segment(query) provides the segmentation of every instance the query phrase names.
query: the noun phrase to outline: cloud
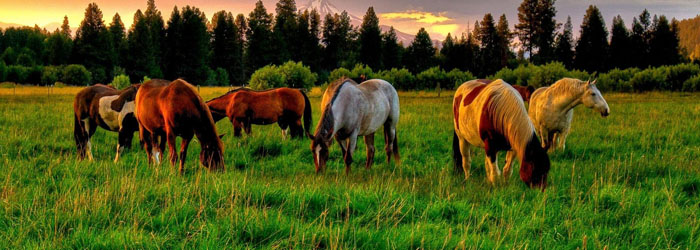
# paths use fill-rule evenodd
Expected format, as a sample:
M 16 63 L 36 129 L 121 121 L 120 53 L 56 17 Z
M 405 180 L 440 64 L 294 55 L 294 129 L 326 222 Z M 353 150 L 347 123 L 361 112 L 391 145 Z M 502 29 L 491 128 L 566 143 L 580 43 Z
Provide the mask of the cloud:
M 461 27 L 457 24 L 439 24 L 437 25 L 432 25 L 430 28 L 431 32 L 441 34 L 439 35 L 445 36 L 449 33 L 452 33 L 452 35 L 456 35 L 456 31 Z
M 444 13 L 439 13 L 435 14 L 430 12 L 425 12 L 413 10 L 407 10 L 409 11 L 399 12 L 384 13 L 380 14 L 380 18 L 391 20 L 413 20 L 417 22 L 422 23 L 431 24 L 440 23 L 453 20 L 451 18 L 444 16 Z

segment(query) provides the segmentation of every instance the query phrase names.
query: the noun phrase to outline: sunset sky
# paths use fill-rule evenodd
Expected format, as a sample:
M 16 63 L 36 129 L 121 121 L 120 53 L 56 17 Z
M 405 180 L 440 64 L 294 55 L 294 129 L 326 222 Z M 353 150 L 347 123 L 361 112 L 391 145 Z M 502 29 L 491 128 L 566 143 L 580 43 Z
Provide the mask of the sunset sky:
M 480 20 L 486 12 L 490 12 L 496 17 L 506 13 L 511 27 L 517 22 L 517 7 L 523 0 L 495 0 L 489 1 L 477 0 L 426 0 L 386 1 L 357 0 L 351 1 L 329 0 L 337 7 L 362 18 L 368 6 L 373 6 L 380 17 L 380 24 L 391 25 L 404 32 L 413 34 L 421 27 L 426 27 L 433 38 L 442 39 L 448 32 L 459 34 L 469 29 L 476 20 Z M 700 14 L 700 0 L 620 0 L 602 1 L 558 0 L 555 5 L 558 11 L 557 21 L 564 22 L 567 16 L 571 16 L 576 30 L 579 26 L 588 4 L 596 4 L 605 16 L 606 25 L 610 26 L 612 17 L 618 14 L 622 15 L 627 25 L 631 25 L 632 17 L 637 15 L 646 7 L 653 14 L 662 14 L 679 19 L 689 18 Z M 71 27 L 77 27 L 82 19 L 86 5 L 94 1 L 82 0 L 30 0 L 18 1 L 0 0 L 0 22 L 55 27 L 62 21 L 63 16 L 67 14 Z M 223 9 L 235 13 L 243 13 L 247 16 L 254 6 L 255 0 L 214 0 L 210 1 L 196 0 L 155 0 L 166 22 L 174 6 L 192 5 L 201 8 L 209 19 L 214 12 Z M 146 0 L 111 0 L 109 1 L 96 1 L 103 12 L 106 24 L 110 22 L 114 14 L 118 12 L 127 27 L 131 25 L 134 12 L 138 9 L 145 9 Z M 268 12 L 274 12 L 275 0 L 264 0 Z M 300 0 L 296 2 L 299 7 L 309 0 Z

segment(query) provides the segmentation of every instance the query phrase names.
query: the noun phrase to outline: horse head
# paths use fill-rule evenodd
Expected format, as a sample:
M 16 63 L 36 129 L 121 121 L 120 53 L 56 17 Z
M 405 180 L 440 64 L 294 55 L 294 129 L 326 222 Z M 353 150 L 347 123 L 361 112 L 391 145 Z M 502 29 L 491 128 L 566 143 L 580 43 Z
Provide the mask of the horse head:
M 600 113 L 602 117 L 606 117 L 609 115 L 610 111 L 609 107 L 606 101 L 600 92 L 597 88 L 595 84 L 597 80 L 591 81 L 586 81 L 586 89 L 582 97 L 582 101 L 583 105 L 587 107 L 595 110 L 595 111 Z
M 531 188 L 538 187 L 544 190 L 547 184 L 547 178 L 550 167 L 550 161 L 546 149 L 542 148 L 534 132 L 532 138 L 525 148 L 524 156 L 521 162 L 520 174 L 521 180 L 530 186 Z
M 223 151 L 223 144 L 219 137 L 215 137 L 213 142 L 204 142 L 200 140 L 201 145 L 200 160 L 201 164 L 211 170 L 225 170 Z
M 312 141 L 311 144 L 311 150 L 313 155 L 316 173 L 318 173 L 326 168 L 326 163 L 328 159 L 329 155 L 329 148 L 332 140 L 327 140 L 322 137 L 324 136 L 317 135 L 315 136 L 311 136 Z

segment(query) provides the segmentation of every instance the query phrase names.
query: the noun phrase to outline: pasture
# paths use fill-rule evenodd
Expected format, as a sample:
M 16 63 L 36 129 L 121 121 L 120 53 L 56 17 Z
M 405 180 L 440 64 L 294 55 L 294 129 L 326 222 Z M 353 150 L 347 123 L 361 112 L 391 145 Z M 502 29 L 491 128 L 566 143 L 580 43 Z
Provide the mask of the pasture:
M 577 108 L 565 151 L 550 154 L 552 166 L 546 191 L 530 190 L 518 177 L 518 163 L 509 184 L 493 187 L 485 180 L 483 150 L 475 150 L 470 180 L 453 174 L 451 155 L 452 135 L 452 93 L 400 92 L 401 116 L 397 132 L 402 165 L 387 164 L 382 139 L 375 139 L 377 152 L 372 170 L 364 170 L 365 144 L 359 141 L 352 172 L 346 177 L 338 145 L 332 145 L 327 172 L 315 175 L 309 139 L 283 141 L 278 125 L 253 126 L 253 137 L 234 138 L 231 123 L 224 119 L 216 124 L 224 139 L 226 172 L 208 172 L 198 162 L 199 143 L 191 143 L 184 176 L 167 163 L 151 167 L 136 139 L 131 150 L 125 150 L 119 163 L 113 163 L 118 134 L 98 129 L 92 140 L 95 162 L 77 161 L 73 136 L 72 99 L 79 88 L 57 88 L 48 96 L 46 88 L 22 87 L 0 90 L 0 248 L 332 248 L 406 249 L 481 248 L 586 248 L 590 249 L 651 248 L 698 249 L 700 243 L 700 94 L 661 93 L 631 94 L 604 93 L 612 112 L 606 119 L 582 106 Z M 320 89 L 310 92 L 314 116 L 314 128 L 320 114 Z M 204 100 L 223 94 L 227 88 L 201 88 Z M 499 166 L 503 167 L 504 152 L 499 155 Z

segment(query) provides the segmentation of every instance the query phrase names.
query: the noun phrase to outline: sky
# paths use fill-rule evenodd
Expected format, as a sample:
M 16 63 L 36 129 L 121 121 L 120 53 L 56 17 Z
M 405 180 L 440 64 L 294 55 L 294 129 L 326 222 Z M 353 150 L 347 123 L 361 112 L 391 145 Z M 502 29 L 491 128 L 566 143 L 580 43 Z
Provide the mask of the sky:
M 517 9 L 522 0 L 402 0 L 355 0 L 351 1 L 329 0 L 337 7 L 357 16 L 362 17 L 369 6 L 373 6 L 380 18 L 380 24 L 393 26 L 399 30 L 414 35 L 420 27 L 425 27 L 434 39 L 443 39 L 447 33 L 460 34 L 470 29 L 475 21 L 480 20 L 485 13 L 492 13 L 496 19 L 504 13 L 512 27 L 517 21 Z M 89 2 L 96 2 L 103 12 L 105 23 L 110 23 L 114 14 L 118 12 L 126 26 L 130 28 L 135 10 L 146 8 L 146 0 L 26 0 L 20 1 L 0 0 L 0 22 L 34 26 L 34 24 L 56 28 L 66 14 L 72 27 L 77 27 L 83 18 L 85 8 Z M 595 0 L 591 1 L 573 0 L 557 0 L 555 6 L 558 12 L 556 18 L 558 22 L 565 22 L 567 16 L 571 16 L 576 35 L 586 9 L 591 4 L 597 5 L 603 14 L 608 28 L 613 17 L 620 14 L 629 27 L 633 18 L 646 8 L 652 13 L 678 19 L 692 18 L 700 14 L 700 0 Z M 156 4 L 166 22 L 174 6 L 182 7 L 186 5 L 193 5 L 203 10 L 209 19 L 215 12 L 223 9 L 235 14 L 243 13 L 247 16 L 254 6 L 255 0 L 156 0 Z M 263 0 L 268 12 L 274 12 L 275 0 Z M 297 0 L 298 7 L 309 0 Z

